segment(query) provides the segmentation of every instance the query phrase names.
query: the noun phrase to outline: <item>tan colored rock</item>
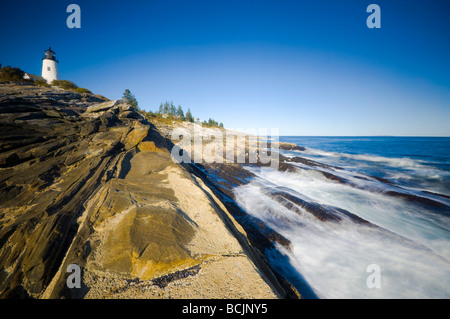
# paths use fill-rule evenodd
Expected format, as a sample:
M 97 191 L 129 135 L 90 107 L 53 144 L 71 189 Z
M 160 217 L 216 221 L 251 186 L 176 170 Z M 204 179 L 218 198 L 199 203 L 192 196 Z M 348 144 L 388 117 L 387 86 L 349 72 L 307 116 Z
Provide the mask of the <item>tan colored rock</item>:
M 152 141 L 143 141 L 138 144 L 138 148 L 140 151 L 147 152 L 157 152 L 162 150 L 158 148 L 157 148 L 154 142 Z
M 168 153 L 160 153 L 142 152 L 135 155 L 131 161 L 131 169 L 124 180 L 115 182 L 108 186 L 108 194 L 86 214 L 93 216 L 99 216 L 96 210 L 103 210 L 109 217 L 102 217 L 99 225 L 94 227 L 95 231 L 91 236 L 92 252 L 85 267 L 87 273 L 82 280 L 89 289 L 86 298 L 140 298 L 171 297 L 174 293 L 181 298 L 275 298 L 279 296 L 256 270 L 255 266 L 220 216 L 224 207 L 210 200 L 211 193 L 205 191 L 206 187 L 200 180 L 193 180 L 182 168 L 171 161 Z M 198 274 L 170 282 L 167 287 L 162 288 L 152 283 L 159 278 L 185 271 L 198 266 Z M 111 282 L 124 282 L 131 279 L 146 286 L 145 291 L 136 290 L 135 287 L 124 286 L 114 292 Z M 137 205 L 127 200 L 129 197 L 138 199 Z M 102 283 L 109 281 L 110 285 L 99 284 L 99 277 Z M 210 287 L 204 290 L 201 286 Z
M 138 144 L 148 135 L 149 131 L 149 126 L 140 124 L 141 123 L 135 123 L 130 133 L 128 133 L 126 137 L 124 142 L 125 146 L 125 148 L 129 150 L 130 149 L 134 147 Z
M 246 234 L 210 189 L 199 179 L 187 171 L 185 167 L 172 161 L 167 140 L 137 112 L 122 103 L 109 102 L 98 106 L 96 98 L 89 102 L 62 90 L 41 89 L 33 86 L 3 88 L 0 84 L 0 93 L 11 92 L 0 96 L 0 108 L 5 116 L 0 117 L 0 122 L 5 128 L 0 145 L 0 267 L 0 297 L 5 298 L 241 298 L 271 298 L 284 297 L 285 293 L 264 260 L 247 241 Z M 82 268 L 82 289 L 69 289 L 66 284 L 67 266 L 75 263 Z M 53 106 L 59 102 L 69 110 L 62 111 Z M 82 115 L 91 105 L 90 114 L 95 116 Z

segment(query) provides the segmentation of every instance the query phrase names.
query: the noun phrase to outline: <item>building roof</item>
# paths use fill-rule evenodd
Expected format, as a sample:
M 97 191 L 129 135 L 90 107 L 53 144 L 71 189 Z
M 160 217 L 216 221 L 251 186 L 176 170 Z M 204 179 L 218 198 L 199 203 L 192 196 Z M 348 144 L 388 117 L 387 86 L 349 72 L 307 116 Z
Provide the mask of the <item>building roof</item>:
M 34 81 L 38 80 L 47 81 L 41 76 L 32 74 L 25 72 L 24 77 L 24 79 L 30 79 Z

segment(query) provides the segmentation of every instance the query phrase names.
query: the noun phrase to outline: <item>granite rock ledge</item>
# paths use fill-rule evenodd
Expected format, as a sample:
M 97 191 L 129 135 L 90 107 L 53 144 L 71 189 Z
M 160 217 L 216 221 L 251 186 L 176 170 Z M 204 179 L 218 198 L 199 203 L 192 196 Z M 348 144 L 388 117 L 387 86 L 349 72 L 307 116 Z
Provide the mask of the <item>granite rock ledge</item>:
M 152 124 L 123 100 L 105 101 L 95 96 L 30 85 L 1 83 L 0 91 L 0 297 L 5 298 L 284 298 L 290 294 L 274 275 L 261 253 L 249 243 L 245 232 L 205 183 L 184 167 L 173 162 L 170 155 L 171 142 L 162 136 Z M 82 269 L 81 288 L 67 288 L 67 266 L 75 263 Z

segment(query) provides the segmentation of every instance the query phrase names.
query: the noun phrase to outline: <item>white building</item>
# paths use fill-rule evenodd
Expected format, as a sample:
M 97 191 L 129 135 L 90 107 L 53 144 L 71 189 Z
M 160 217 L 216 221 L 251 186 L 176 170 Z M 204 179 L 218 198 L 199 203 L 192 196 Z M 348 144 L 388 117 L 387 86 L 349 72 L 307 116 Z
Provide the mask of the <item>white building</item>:
M 42 76 L 50 85 L 53 80 L 59 80 L 60 78 L 59 77 L 58 62 L 55 57 L 55 52 L 51 50 L 50 46 L 49 49 L 45 51 L 45 57 L 43 58 L 42 71 Z
M 45 80 L 42 76 L 36 75 L 29 73 L 25 72 L 24 76 L 23 77 L 24 79 L 36 81 L 36 80 L 40 80 L 45 81 Z

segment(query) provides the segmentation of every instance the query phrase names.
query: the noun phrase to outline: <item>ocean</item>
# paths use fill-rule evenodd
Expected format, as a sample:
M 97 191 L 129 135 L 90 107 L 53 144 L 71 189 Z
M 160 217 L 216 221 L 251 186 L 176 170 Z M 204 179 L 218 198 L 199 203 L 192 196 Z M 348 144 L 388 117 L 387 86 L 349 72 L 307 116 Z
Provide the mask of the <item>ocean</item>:
M 327 165 L 307 166 L 301 163 L 295 163 L 297 170 L 282 172 L 266 167 L 248 167 L 257 177 L 248 184 L 236 187 L 234 191 L 237 203 L 246 211 L 291 241 L 291 249 L 277 245 L 277 251 L 266 252 L 266 256 L 273 267 L 291 281 L 305 298 L 450 298 L 450 138 L 438 137 L 305 137 L 285 136 L 280 138 L 280 142 L 294 143 L 306 149 L 302 151 L 280 151 L 284 156 L 304 158 Z M 340 221 L 323 221 L 299 209 L 293 211 L 267 195 L 267 187 L 275 191 L 280 190 L 307 201 L 333 208 L 337 212 L 344 210 L 370 223 L 359 223 L 343 215 Z M 323 172 L 328 172 L 348 182 L 344 184 L 324 177 Z

